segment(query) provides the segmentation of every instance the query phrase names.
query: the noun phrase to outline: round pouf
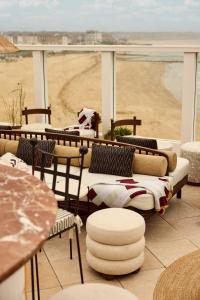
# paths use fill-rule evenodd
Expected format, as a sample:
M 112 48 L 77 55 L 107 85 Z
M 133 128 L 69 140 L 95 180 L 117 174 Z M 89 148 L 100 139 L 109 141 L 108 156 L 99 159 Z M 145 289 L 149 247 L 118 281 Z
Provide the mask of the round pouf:
M 144 238 L 145 226 L 144 218 L 137 213 L 127 209 L 119 208 L 107 208 L 96 212 L 89 216 L 87 220 L 86 227 L 87 234 L 86 241 L 87 250 L 86 257 L 88 263 L 95 271 L 108 275 L 124 275 L 136 271 L 142 266 L 144 259 L 144 252 L 145 242 Z
M 122 288 L 110 285 L 89 283 L 89 284 L 78 285 L 74 285 L 59 292 L 50 298 L 50 300 L 80 300 L 78 299 L 87 300 L 93 299 L 98 300 L 108 300 L 112 299 L 119 300 L 138 300 L 138 298 L 134 295 L 128 291 Z
M 200 142 L 190 142 L 182 145 L 181 144 L 180 153 L 181 157 L 185 158 L 189 160 L 189 167 L 188 182 L 192 184 L 200 185 Z

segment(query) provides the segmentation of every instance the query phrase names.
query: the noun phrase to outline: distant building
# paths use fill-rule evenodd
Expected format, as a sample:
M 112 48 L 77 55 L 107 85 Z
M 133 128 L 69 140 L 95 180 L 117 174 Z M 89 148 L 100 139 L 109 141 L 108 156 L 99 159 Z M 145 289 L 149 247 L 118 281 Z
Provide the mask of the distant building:
M 38 39 L 37 35 L 24 35 L 22 36 L 23 40 L 23 44 L 28 44 L 32 45 L 33 43 L 33 45 L 38 43 Z
M 17 44 L 23 44 L 24 42 L 23 36 L 21 35 L 17 35 L 16 40 L 17 38 Z
M 62 35 L 62 44 L 64 45 L 68 45 L 70 42 L 70 40 L 68 36 L 64 35 L 63 37 Z
M 102 34 L 101 32 L 90 30 L 92 31 L 87 31 L 85 37 L 85 43 L 88 44 L 101 44 L 102 42 Z
M 14 43 L 14 40 L 13 36 L 7 35 L 4 34 L 4 37 L 8 39 L 7 40 L 11 42 L 12 43 Z

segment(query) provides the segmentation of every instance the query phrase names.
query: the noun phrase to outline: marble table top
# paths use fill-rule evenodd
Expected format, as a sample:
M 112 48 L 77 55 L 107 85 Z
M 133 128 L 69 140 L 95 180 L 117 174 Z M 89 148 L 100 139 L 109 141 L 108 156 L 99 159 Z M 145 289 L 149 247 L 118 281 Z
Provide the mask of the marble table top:
M 2 282 L 23 265 L 34 255 L 48 237 L 51 227 L 55 221 L 56 209 L 57 206 L 53 192 L 43 183 L 36 178 L 23 171 L 2 165 L 0 165 L 0 282 Z

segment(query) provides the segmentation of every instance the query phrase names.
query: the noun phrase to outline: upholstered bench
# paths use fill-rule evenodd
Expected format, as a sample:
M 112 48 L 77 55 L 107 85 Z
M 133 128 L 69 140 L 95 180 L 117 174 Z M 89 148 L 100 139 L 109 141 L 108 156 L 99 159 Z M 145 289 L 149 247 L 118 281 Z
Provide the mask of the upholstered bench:
M 78 285 L 74 285 L 70 287 L 64 289 L 56 294 L 49 299 L 52 300 L 80 300 L 78 299 L 87 300 L 93 299 L 98 300 L 108 300 L 112 299 L 119 300 L 138 300 L 138 298 L 134 295 L 128 291 L 122 288 L 111 285 L 104 284 L 100 284 L 88 283 L 89 284 Z
M 100 273 L 108 275 L 121 275 L 131 273 L 137 270 L 142 266 L 144 259 L 144 253 L 145 239 L 144 241 L 145 223 L 143 217 L 137 213 L 123 208 L 108 208 L 96 212 L 89 216 L 87 220 L 86 227 L 87 234 L 86 241 L 87 248 L 86 257 L 88 264 L 95 270 Z

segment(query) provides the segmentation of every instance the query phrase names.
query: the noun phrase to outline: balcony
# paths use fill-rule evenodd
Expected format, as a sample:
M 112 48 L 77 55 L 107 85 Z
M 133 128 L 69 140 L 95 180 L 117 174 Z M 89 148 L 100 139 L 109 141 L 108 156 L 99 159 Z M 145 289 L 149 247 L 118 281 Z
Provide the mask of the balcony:
M 178 154 L 181 143 L 200 140 L 199 108 L 200 104 L 199 95 L 199 67 L 198 54 L 200 50 L 200 46 L 190 45 L 106 46 L 86 46 L 18 45 L 23 54 L 26 53 L 27 57 L 21 57 L 13 61 L 0 63 L 4 72 L 0 74 L 0 80 L 2 87 L 2 95 L 5 88 L 4 101 L 9 92 L 13 89 L 17 82 L 22 82 L 26 95 L 25 99 L 27 107 L 46 107 L 51 104 L 53 115 L 53 126 L 58 127 L 63 127 L 70 124 L 75 124 L 76 114 L 83 106 L 92 107 L 99 111 L 102 117 L 101 135 L 105 134 L 110 129 L 110 118 L 131 117 L 135 115 L 143 120 L 143 126 L 138 130 L 139 135 L 170 141 Z M 173 198 L 168 209 L 164 215 L 154 215 L 146 221 L 146 234 L 145 261 L 139 273 L 117 277 L 109 281 L 93 270 L 88 266 L 85 258 L 86 248 L 85 240 L 86 232 L 84 227 L 80 236 L 85 282 L 100 282 L 115 285 L 129 290 L 141 300 L 152 300 L 154 288 L 161 273 L 173 262 L 177 259 L 200 248 L 199 227 L 200 216 L 199 187 L 187 185 L 183 188 L 182 199 Z M 75 247 L 73 261 L 67 252 L 67 234 L 63 234 L 61 239 L 56 238 L 46 242 L 42 251 L 38 254 L 40 274 L 41 299 L 45 300 L 63 288 L 80 282 L 78 267 L 78 259 Z M 30 282 L 26 283 L 26 294 L 31 300 Z M 9 121 L 3 109 L 0 115 L 2 121 Z M 29 265 L 26 269 L 29 275 Z

